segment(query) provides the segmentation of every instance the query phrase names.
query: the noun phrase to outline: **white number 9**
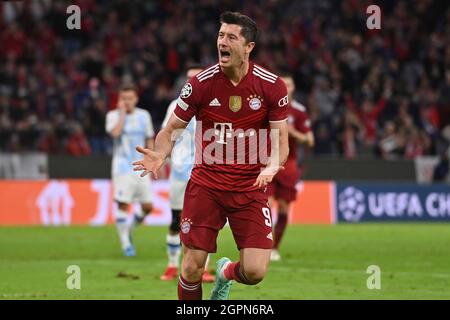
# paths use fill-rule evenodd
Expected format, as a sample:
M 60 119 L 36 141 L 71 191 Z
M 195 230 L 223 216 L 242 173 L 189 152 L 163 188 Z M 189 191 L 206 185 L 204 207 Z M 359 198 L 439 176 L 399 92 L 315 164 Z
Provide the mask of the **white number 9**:
M 262 208 L 262 212 L 265 218 L 266 218 L 265 221 L 266 226 L 271 227 L 272 227 L 271 217 L 271 213 L 269 208 L 264 208 L 266 207 Z

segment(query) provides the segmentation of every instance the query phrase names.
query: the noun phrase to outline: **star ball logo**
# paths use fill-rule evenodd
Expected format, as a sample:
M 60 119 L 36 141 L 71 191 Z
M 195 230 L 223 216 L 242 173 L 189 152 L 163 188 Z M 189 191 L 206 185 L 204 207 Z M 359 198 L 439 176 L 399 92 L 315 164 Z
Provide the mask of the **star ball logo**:
M 191 95 L 192 91 L 192 85 L 190 83 L 186 83 L 182 89 L 181 92 L 180 97 L 186 99 L 184 98 L 188 98 Z
M 340 193 L 338 198 L 339 204 L 339 209 L 342 213 L 345 220 L 350 221 L 355 221 L 353 222 L 359 221 L 364 213 L 366 208 L 365 203 L 365 198 L 364 193 L 360 190 L 353 187 L 347 187 Z

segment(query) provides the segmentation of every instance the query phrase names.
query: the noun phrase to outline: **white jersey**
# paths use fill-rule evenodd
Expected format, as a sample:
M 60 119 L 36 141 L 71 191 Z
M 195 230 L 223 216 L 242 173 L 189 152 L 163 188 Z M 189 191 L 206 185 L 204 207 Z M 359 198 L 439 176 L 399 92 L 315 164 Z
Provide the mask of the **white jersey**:
M 121 135 L 114 140 L 112 170 L 112 177 L 127 174 L 134 174 L 132 162 L 142 158 L 142 155 L 138 153 L 135 149 L 136 146 L 146 147 L 146 139 L 154 137 L 154 131 L 151 116 L 146 110 L 136 107 L 132 114 L 126 114 L 125 121 Z M 115 109 L 108 112 L 106 118 L 106 130 L 109 134 L 119 121 L 119 110 Z
M 195 159 L 195 127 L 196 121 L 193 117 L 180 137 L 178 137 L 171 154 L 171 165 L 170 180 L 188 181 L 189 180 Z M 178 99 L 172 101 L 167 110 L 165 118 L 161 127 L 165 127 L 171 115 L 176 107 Z

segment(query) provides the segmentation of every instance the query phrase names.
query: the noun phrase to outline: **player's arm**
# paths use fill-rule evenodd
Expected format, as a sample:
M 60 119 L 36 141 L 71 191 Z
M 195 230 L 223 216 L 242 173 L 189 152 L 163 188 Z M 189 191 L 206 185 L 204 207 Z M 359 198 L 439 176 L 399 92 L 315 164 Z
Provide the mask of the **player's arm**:
M 156 180 L 157 178 L 157 172 L 164 162 L 166 158 L 171 152 L 177 138 L 187 126 L 187 123 L 179 119 L 174 115 L 172 114 L 167 124 L 158 134 L 155 139 L 154 150 L 137 146 L 136 150 L 145 156 L 143 159 L 133 163 L 134 171 L 142 171 L 141 178 L 151 172 Z
M 287 89 L 285 84 L 279 77 L 272 87 L 268 89 L 268 102 L 269 112 L 268 116 L 271 130 L 270 136 L 271 142 L 271 154 L 266 167 L 261 172 L 257 178 L 253 186 L 264 187 L 270 183 L 277 172 L 284 169 L 283 165 L 286 161 L 289 153 L 288 132 L 287 117 L 288 119 L 287 107 L 289 103 Z
M 288 157 L 289 152 L 288 133 L 288 129 L 287 120 L 283 121 L 271 122 L 270 121 L 271 135 L 270 134 L 272 150 L 271 148 L 271 156 L 269 160 L 269 166 L 279 167 L 283 165 L 286 161 Z
M 306 133 L 303 133 L 297 130 L 292 126 L 288 126 L 288 128 L 289 136 L 293 137 L 299 144 L 305 145 L 309 147 L 313 147 L 315 142 L 313 133 L 310 131 Z
M 188 123 L 185 122 L 176 117 L 173 113 L 166 125 L 159 133 L 156 138 L 155 143 L 155 152 L 159 153 L 165 158 L 170 155 L 170 154 L 177 139 L 181 134 L 186 127 Z
M 119 138 L 122 133 L 123 128 L 125 123 L 126 113 L 126 109 L 124 104 L 120 99 L 118 103 L 119 116 L 117 121 L 115 125 L 110 128 L 107 129 L 108 133 L 114 138 Z
M 273 178 L 280 170 L 284 170 L 283 166 L 288 157 L 289 151 L 288 135 L 289 137 L 288 129 L 287 120 L 282 121 L 278 121 L 270 122 L 271 134 L 270 132 L 271 146 L 271 155 L 267 164 L 267 165 L 258 176 L 254 186 L 263 187 L 267 186 L 273 179 Z
M 171 152 L 176 141 L 176 140 L 187 126 L 192 117 L 195 115 L 196 109 L 199 99 L 199 94 L 198 81 L 191 79 L 184 86 L 179 97 L 176 102 L 176 106 L 167 123 L 156 136 L 154 150 L 145 149 L 140 146 L 136 146 L 136 150 L 144 155 L 143 159 L 133 163 L 134 167 L 134 171 L 142 171 L 141 178 L 151 172 L 156 180 L 157 178 L 157 172 Z
M 166 111 L 166 113 L 163 121 L 161 125 L 161 129 L 162 128 L 166 127 L 169 121 L 169 120 L 172 116 L 175 109 L 177 105 L 177 100 L 173 100 L 169 105 Z M 170 155 L 170 153 L 168 157 L 169 159 Z
M 152 118 L 149 112 L 146 113 L 147 123 L 147 128 L 145 144 L 147 149 L 154 150 L 154 145 L 155 141 L 154 136 L 155 138 L 155 133 L 154 131 Z

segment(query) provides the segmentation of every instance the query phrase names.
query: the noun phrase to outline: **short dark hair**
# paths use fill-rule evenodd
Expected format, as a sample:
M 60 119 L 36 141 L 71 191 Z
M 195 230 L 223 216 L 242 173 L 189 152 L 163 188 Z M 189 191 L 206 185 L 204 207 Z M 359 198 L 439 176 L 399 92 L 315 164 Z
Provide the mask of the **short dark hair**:
M 119 88 L 119 92 L 128 91 L 133 91 L 137 94 L 138 94 L 138 90 L 137 86 L 133 83 L 128 82 L 126 83 L 121 84 Z
M 241 26 L 241 35 L 246 39 L 247 43 L 256 41 L 257 33 L 257 26 L 256 22 L 249 17 L 238 12 L 234 12 L 226 11 L 221 14 L 220 19 L 220 23 L 235 24 Z

